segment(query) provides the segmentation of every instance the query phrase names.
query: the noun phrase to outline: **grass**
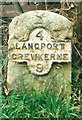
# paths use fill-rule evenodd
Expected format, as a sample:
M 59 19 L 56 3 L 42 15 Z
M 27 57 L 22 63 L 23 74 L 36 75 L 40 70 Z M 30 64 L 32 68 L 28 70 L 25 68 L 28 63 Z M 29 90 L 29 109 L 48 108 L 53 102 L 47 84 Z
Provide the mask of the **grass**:
M 6 97 L 3 94 L 2 97 L 2 118 L 6 119 L 10 119 L 11 120 L 12 118 L 14 119 L 18 118 L 19 119 L 25 118 L 26 119 L 30 118 L 35 119 L 33 118 L 38 119 L 47 119 L 51 120 L 49 119 L 66 120 L 79 120 L 81 119 L 80 112 L 80 111 L 77 106 L 76 108 L 74 105 L 72 100 L 72 102 L 71 103 L 68 96 L 67 96 L 64 98 L 60 97 L 62 96 L 56 96 L 56 98 L 52 92 L 38 92 L 38 93 L 34 90 L 29 91 L 26 93 L 20 92 L 16 90 L 14 90 L 12 95 L 10 95 Z

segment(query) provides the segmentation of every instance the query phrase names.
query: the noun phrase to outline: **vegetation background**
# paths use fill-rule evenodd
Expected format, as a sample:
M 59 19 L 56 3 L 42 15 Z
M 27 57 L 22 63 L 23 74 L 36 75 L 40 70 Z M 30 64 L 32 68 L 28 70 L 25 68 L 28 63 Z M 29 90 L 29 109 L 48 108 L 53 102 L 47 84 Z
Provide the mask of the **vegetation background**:
M 34 1 L 34 2 L 22 0 L 18 0 L 17 2 L 14 2 L 14 0 L 4 0 L 2 1 L 0 0 L 0 9 L 1 13 L 0 22 L 0 76 L 0 90 L 3 92 L 0 92 L 1 96 L 0 105 L 0 107 L 2 111 L 2 119 L 28 119 L 30 118 L 35 119 L 40 119 L 45 120 L 45 119 L 70 120 L 81 120 L 82 118 L 82 1 L 76 2 L 69 2 L 69 0 L 65 1 L 66 0 L 61 0 L 58 2 L 49 2 L 46 0 L 43 2 L 37 2 L 37 0 Z M 32 89 L 32 91 L 27 93 L 20 92 L 16 90 L 12 93 L 11 91 L 8 95 L 7 83 L 6 82 L 7 72 L 7 68 L 8 56 L 7 58 L 8 51 L 9 25 L 13 18 L 14 17 L 30 10 L 46 10 L 54 12 L 62 15 L 66 17 L 71 21 L 72 21 L 74 31 L 73 29 L 72 48 L 72 86 L 71 84 L 72 91 L 71 95 L 71 99 L 69 102 L 69 98 L 67 96 L 64 98 L 61 97 L 61 92 L 56 98 L 52 92 L 47 93 L 46 91 L 37 94 L 35 90 Z

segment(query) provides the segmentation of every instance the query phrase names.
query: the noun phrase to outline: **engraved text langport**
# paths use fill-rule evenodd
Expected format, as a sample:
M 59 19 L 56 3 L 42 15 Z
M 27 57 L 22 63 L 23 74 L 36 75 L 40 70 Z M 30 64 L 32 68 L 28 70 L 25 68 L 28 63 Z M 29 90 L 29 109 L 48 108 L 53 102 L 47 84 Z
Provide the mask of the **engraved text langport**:
M 13 43 L 14 49 L 9 52 L 9 56 L 11 60 L 19 62 L 27 62 L 29 70 L 34 74 L 41 75 L 48 73 L 51 67 L 53 62 L 59 62 L 57 63 L 66 62 L 71 62 L 71 41 L 69 40 L 63 40 L 65 39 L 61 40 L 62 39 L 58 40 L 57 41 L 57 37 L 56 39 L 51 36 L 50 32 L 49 32 L 46 30 L 42 28 L 37 28 L 35 29 L 31 32 L 29 36 L 29 40 L 27 41 L 22 41 L 24 40 L 20 41 L 19 39 L 16 43 Z

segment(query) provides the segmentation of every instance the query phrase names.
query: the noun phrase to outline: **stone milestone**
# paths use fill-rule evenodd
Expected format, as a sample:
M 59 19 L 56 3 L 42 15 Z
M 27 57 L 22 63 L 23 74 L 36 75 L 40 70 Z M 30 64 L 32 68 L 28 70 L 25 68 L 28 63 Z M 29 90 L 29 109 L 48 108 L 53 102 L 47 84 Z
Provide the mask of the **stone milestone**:
M 37 11 L 30 11 L 14 18 L 10 24 L 9 29 L 9 38 L 8 45 L 9 53 L 8 58 L 9 56 L 7 78 L 8 88 L 11 89 L 16 88 L 20 90 L 28 90 L 33 88 L 38 91 L 48 90 L 48 91 L 53 89 L 54 93 L 59 93 L 62 89 L 64 94 L 65 93 L 70 92 L 71 74 L 71 47 L 72 29 L 72 25 L 70 21 L 66 18 L 65 17 L 55 13 L 47 11 L 39 10 Z M 22 84 L 24 88 L 20 87 Z

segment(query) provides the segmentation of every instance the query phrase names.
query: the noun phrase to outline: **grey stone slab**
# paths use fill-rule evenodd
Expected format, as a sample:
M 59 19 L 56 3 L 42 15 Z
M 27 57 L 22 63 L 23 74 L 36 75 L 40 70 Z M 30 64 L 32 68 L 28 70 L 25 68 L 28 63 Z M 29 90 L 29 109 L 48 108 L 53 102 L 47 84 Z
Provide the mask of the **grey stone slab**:
M 42 64 L 44 64 L 44 62 L 49 64 L 50 61 L 44 60 L 43 59 L 43 63 L 41 60 L 30 60 L 29 64 L 31 64 L 31 71 L 29 68 L 28 61 L 22 60 L 14 60 L 9 57 L 8 65 L 8 69 L 7 78 L 8 87 L 10 90 L 15 89 L 15 88 L 23 91 L 27 91 L 33 88 L 37 91 L 42 91 L 46 90 L 47 91 L 51 90 L 56 94 L 58 94 L 62 92 L 64 94 L 68 92 L 69 94 L 71 90 L 71 49 L 71 44 L 72 32 L 73 30 L 71 22 L 66 18 L 65 17 L 55 13 L 47 11 L 39 10 L 37 11 L 32 11 L 22 14 L 21 15 L 14 18 L 10 24 L 9 29 L 9 39 L 8 43 L 9 53 L 10 56 L 12 52 L 16 52 L 16 53 L 20 52 L 20 54 L 27 52 L 27 51 L 30 53 L 31 52 L 36 53 L 37 50 L 31 50 L 29 51 L 27 50 L 29 49 L 24 49 L 23 53 L 22 50 L 16 48 L 16 46 L 15 46 L 18 41 L 22 43 L 23 42 L 27 43 L 26 42 L 28 41 L 21 41 L 23 40 L 27 40 L 28 37 L 30 41 L 30 38 L 34 37 L 33 43 L 34 41 L 35 43 L 37 39 L 35 38 L 34 33 L 35 35 L 37 31 L 34 30 L 37 30 L 39 27 L 42 31 L 42 29 L 45 29 L 45 31 L 49 31 L 50 35 L 58 42 L 59 40 L 63 42 L 64 41 L 68 40 L 70 44 L 69 43 L 68 48 L 66 45 L 66 49 L 65 53 L 69 48 L 70 59 L 67 63 L 67 61 L 63 61 L 61 60 L 57 62 L 57 61 L 52 62 L 52 65 L 49 70 L 46 74 L 37 74 L 33 73 L 34 67 L 33 69 L 33 65 L 39 62 Z M 43 42 L 46 44 L 47 39 L 48 41 L 48 36 L 44 35 L 44 33 L 42 34 L 45 36 L 46 36 Z M 50 38 L 48 42 L 52 42 Z M 53 52 L 56 54 L 57 50 Z M 43 54 L 46 51 L 44 48 L 44 50 Z M 38 50 L 38 51 L 39 53 L 42 52 Z M 47 51 L 49 53 L 50 55 L 50 51 Z M 57 51 L 60 53 L 61 49 L 60 51 Z M 30 37 L 31 35 L 33 36 L 31 37 Z M 33 33 L 33 35 L 31 34 Z M 46 67 L 45 65 L 44 67 Z M 32 40 L 31 41 L 32 43 Z M 40 42 L 41 44 L 41 41 Z M 52 50 L 51 51 L 52 53 Z

